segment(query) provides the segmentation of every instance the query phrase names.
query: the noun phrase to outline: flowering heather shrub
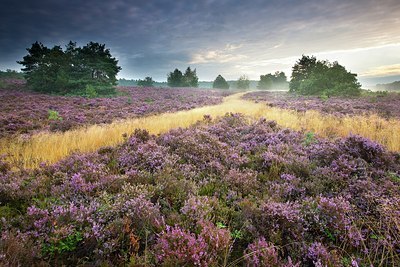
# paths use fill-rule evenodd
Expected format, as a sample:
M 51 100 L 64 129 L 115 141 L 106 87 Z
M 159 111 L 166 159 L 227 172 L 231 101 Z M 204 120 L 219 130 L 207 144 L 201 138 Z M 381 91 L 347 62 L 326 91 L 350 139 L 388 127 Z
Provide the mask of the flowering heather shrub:
M 223 171 L 224 165 L 228 164 L 229 160 L 228 156 L 231 152 L 228 145 L 218 140 L 217 136 L 210 135 L 208 132 L 202 129 L 194 129 L 194 131 L 186 131 L 182 129 L 173 130 L 168 134 L 164 135 L 161 140 L 161 145 L 168 147 L 170 151 L 180 157 L 180 162 L 195 165 L 199 171 L 206 171 L 211 174 L 215 173 L 219 174 Z
M 270 189 L 269 194 L 272 199 L 283 202 L 297 200 L 295 199 L 300 199 L 305 195 L 305 191 L 304 186 L 302 180 L 294 175 L 290 174 L 282 173 L 279 180 L 274 181 L 270 182 Z
M 229 185 L 230 189 L 234 190 L 239 193 L 240 193 L 244 196 L 248 195 L 249 194 L 257 194 L 257 190 L 259 187 L 259 182 L 257 179 L 257 172 L 248 169 L 240 170 L 236 169 L 232 169 L 222 178 L 224 182 L 225 183 Z
M 250 244 L 248 246 L 245 253 L 245 259 L 247 266 L 252 266 L 256 267 L 261 266 L 280 266 L 280 261 L 276 247 L 272 244 L 268 242 L 262 237 Z
M 335 243 L 347 238 L 346 233 L 351 226 L 352 219 L 349 213 L 351 209 L 350 204 L 348 201 L 341 197 L 328 198 L 324 197 L 319 197 L 312 200 L 317 202 L 309 203 L 306 199 L 305 204 L 304 216 L 306 219 L 305 225 L 307 226 L 308 232 L 314 233 L 319 231 L 321 238 L 325 239 L 328 242 L 333 242 Z
M 335 266 L 339 266 L 339 260 L 335 254 L 334 251 L 330 252 L 324 245 L 318 242 L 315 242 L 310 245 L 306 257 L 317 267 L 330 266 L 334 267 Z
M 51 166 L 44 165 L 34 170 L 14 168 L 0 159 L 0 265 L 30 265 L 34 262 L 57 266 L 94 265 L 188 265 L 212 266 L 230 264 L 261 266 L 278 262 L 277 266 L 395 266 L 399 261 L 400 156 L 386 150 L 373 142 L 356 136 L 330 141 L 313 136 L 310 143 L 306 133 L 283 129 L 272 122 L 262 119 L 255 121 L 238 114 L 229 114 L 215 121 L 205 120 L 187 129 L 177 129 L 158 136 L 149 135 L 146 131 L 138 130 L 118 147 L 106 147 L 89 154 L 75 154 Z
M 191 197 L 185 201 L 184 206 L 180 209 L 181 213 L 186 216 L 192 221 L 196 222 L 204 220 L 208 220 L 212 219 L 213 213 L 215 208 L 218 204 L 218 200 L 205 196 L 193 196 Z
M 28 133 L 29 134 L 43 130 L 58 131 L 64 131 L 84 125 L 88 125 L 104 123 L 109 123 L 115 120 L 166 112 L 175 112 L 179 110 L 186 110 L 201 106 L 221 103 L 223 97 L 231 93 L 226 91 L 183 88 L 153 88 L 131 87 L 119 87 L 120 96 L 112 98 L 91 98 L 77 97 L 55 96 L 36 93 L 17 89 L 10 90 L 0 89 L 0 110 L 2 111 L 0 117 L 0 138 L 16 134 Z M 62 120 L 50 120 L 48 112 L 50 110 L 57 111 Z
M 116 203 L 120 208 L 120 212 L 124 215 L 131 225 L 131 228 L 139 237 L 144 238 L 147 231 L 157 232 L 164 228 L 164 220 L 160 212 L 159 206 L 154 204 L 150 201 L 146 199 L 142 194 L 140 196 L 126 201 L 122 203 Z
M 209 221 L 201 221 L 199 224 L 201 231 L 198 235 L 188 232 L 177 226 L 173 227 L 167 226 L 166 231 L 162 232 L 155 246 L 156 256 L 159 263 L 164 266 L 180 266 L 184 265 L 197 266 L 216 266 L 219 261 L 223 261 L 224 255 L 228 253 L 231 242 L 230 232 L 225 229 L 220 229 L 215 226 Z
M 126 172 L 132 171 L 132 167 L 137 170 L 145 170 L 152 173 L 163 168 L 167 163 L 173 163 L 173 159 L 167 152 L 167 148 L 157 145 L 153 140 L 148 142 L 140 144 L 136 146 L 129 145 L 125 150 L 121 152 L 121 156 L 118 161 L 121 168 Z M 131 144 L 135 141 L 132 140 L 127 141 Z
M 186 231 L 177 226 L 173 227 L 167 227 L 166 231 L 162 232 L 156 243 L 155 248 L 156 257 L 158 263 L 164 266 L 181 266 L 185 265 L 194 266 L 208 266 L 213 263 L 212 258 L 207 254 L 208 246 L 206 242 L 202 236 L 195 237 L 197 235 Z
M 364 138 L 360 136 L 352 135 L 345 139 L 341 147 L 345 151 L 350 155 L 356 158 L 364 159 L 367 163 L 372 164 L 378 168 L 382 169 L 386 169 L 391 161 L 387 158 L 387 154 L 385 154 L 383 146 L 368 139 Z
M 221 228 L 216 226 L 209 221 L 199 221 L 199 225 L 201 229 L 199 236 L 203 238 L 208 245 L 208 249 L 207 253 L 213 262 L 218 262 L 222 263 L 225 257 L 228 257 L 229 251 L 231 249 L 232 241 L 231 232 L 227 229 Z
M 268 201 L 261 205 L 260 209 L 255 211 L 253 223 L 259 234 L 266 237 L 274 243 L 280 245 L 289 243 L 294 241 L 298 241 L 302 239 L 303 230 L 302 219 L 300 215 L 300 206 L 296 203 L 292 203 L 288 202 L 284 203 Z

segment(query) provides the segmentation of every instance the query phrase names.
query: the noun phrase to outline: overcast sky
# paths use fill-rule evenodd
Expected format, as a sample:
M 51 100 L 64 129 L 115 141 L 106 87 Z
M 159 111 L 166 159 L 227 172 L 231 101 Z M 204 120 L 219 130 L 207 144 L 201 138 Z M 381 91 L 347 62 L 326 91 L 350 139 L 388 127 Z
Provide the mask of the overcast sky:
M 81 46 L 91 41 L 103 43 L 110 49 L 113 56 L 117 57 L 122 68 L 119 78 L 142 78 L 150 76 L 159 81 L 165 81 L 168 72 L 176 68 L 183 70 L 188 66 L 196 69 L 200 80 L 213 80 L 219 73 L 227 79 L 236 79 L 244 73 L 252 79 L 259 79 L 259 75 L 277 71 L 284 71 L 290 76 L 291 67 L 302 54 L 314 55 L 319 59 L 336 60 L 349 70 L 358 74 L 361 80 L 367 80 L 371 78 L 400 75 L 400 0 L 264 0 L 206 0 L 202 1 L 190 0 L 144 0 L 138 1 L 116 0 L 112 1 L 90 0 L 57 0 L 34 1 L 2 0 L 0 4 L 0 69 L 21 69 L 16 61 L 21 59 L 33 42 L 39 41 L 50 47 L 54 45 L 65 45 L 69 40 L 76 41 Z

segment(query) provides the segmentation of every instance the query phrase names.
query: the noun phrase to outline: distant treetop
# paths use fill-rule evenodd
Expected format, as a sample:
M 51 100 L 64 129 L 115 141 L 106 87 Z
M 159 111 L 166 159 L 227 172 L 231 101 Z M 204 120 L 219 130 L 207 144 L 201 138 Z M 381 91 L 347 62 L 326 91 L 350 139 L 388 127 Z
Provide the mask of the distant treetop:
M 287 78 L 284 72 L 280 72 L 278 71 L 274 73 L 276 74 L 271 74 L 261 75 L 257 87 L 259 89 L 287 89 Z
M 237 82 L 237 88 L 240 89 L 249 89 L 250 85 L 250 82 L 247 76 L 246 75 L 242 75 L 242 77 L 241 75 Z
M 152 87 L 154 86 L 154 82 L 152 78 L 153 77 L 145 77 L 145 79 L 143 80 L 138 80 L 137 85 L 141 87 Z
M 177 69 L 176 69 L 172 72 L 169 73 L 167 77 L 168 86 L 173 87 L 193 87 L 197 88 L 198 86 L 198 78 L 196 73 L 196 69 L 192 70 L 190 69 L 192 68 L 188 67 L 183 75 L 181 71 Z
M 225 79 L 220 75 L 218 75 L 214 81 L 213 84 L 213 88 L 225 89 L 229 89 L 230 86 L 229 85 Z

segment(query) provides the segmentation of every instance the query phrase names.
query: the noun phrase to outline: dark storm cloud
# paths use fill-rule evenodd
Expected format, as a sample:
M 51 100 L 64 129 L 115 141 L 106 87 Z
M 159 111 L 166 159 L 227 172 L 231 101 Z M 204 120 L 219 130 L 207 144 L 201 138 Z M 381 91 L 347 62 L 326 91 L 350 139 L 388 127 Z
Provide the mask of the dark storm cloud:
M 205 75 L 200 79 L 209 79 L 217 72 L 229 72 L 246 70 L 257 65 L 260 59 L 267 63 L 272 59 L 296 56 L 307 53 L 371 46 L 393 42 L 400 42 L 399 32 L 400 2 L 396 0 L 366 0 L 346 1 L 342 0 L 308 1 L 299 0 L 287 1 L 278 0 L 268 1 L 211 0 L 205 1 L 172 0 L 144 1 L 99 1 L 91 0 L 83 1 L 73 0 L 17 1 L 3 0 L 0 5 L 0 70 L 8 67 L 17 68 L 16 60 L 20 60 L 25 53 L 25 49 L 37 40 L 49 46 L 66 44 L 70 40 L 77 41 L 80 46 L 90 41 L 105 43 L 118 58 L 123 69 L 120 76 L 140 78 L 145 75 L 150 75 L 159 80 L 165 80 L 166 73 L 176 67 L 183 68 L 191 64 L 199 69 L 204 64 L 208 66 L 207 70 L 198 70 Z

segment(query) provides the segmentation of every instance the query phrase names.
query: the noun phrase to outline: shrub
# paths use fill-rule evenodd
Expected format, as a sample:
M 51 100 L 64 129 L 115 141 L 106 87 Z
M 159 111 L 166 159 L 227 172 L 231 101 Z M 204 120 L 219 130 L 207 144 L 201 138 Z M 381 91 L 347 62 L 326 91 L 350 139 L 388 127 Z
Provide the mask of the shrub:
M 197 237 L 192 233 L 186 231 L 177 226 L 173 227 L 168 226 L 166 231 L 162 232 L 158 239 L 154 249 L 157 261 L 157 262 L 163 266 L 181 266 L 185 265 L 202 266 L 208 266 L 212 264 L 212 258 L 206 253 L 208 245 L 202 236 Z
M 50 120 L 57 121 L 57 120 L 61 121 L 64 119 L 59 115 L 58 111 L 54 110 L 50 110 L 52 109 L 48 110 L 48 119 Z
M 247 266 L 259 267 L 266 266 L 279 266 L 281 261 L 279 258 L 277 249 L 274 245 L 266 241 L 264 237 L 262 237 L 252 242 L 254 243 L 249 244 L 245 252 L 244 256 Z

